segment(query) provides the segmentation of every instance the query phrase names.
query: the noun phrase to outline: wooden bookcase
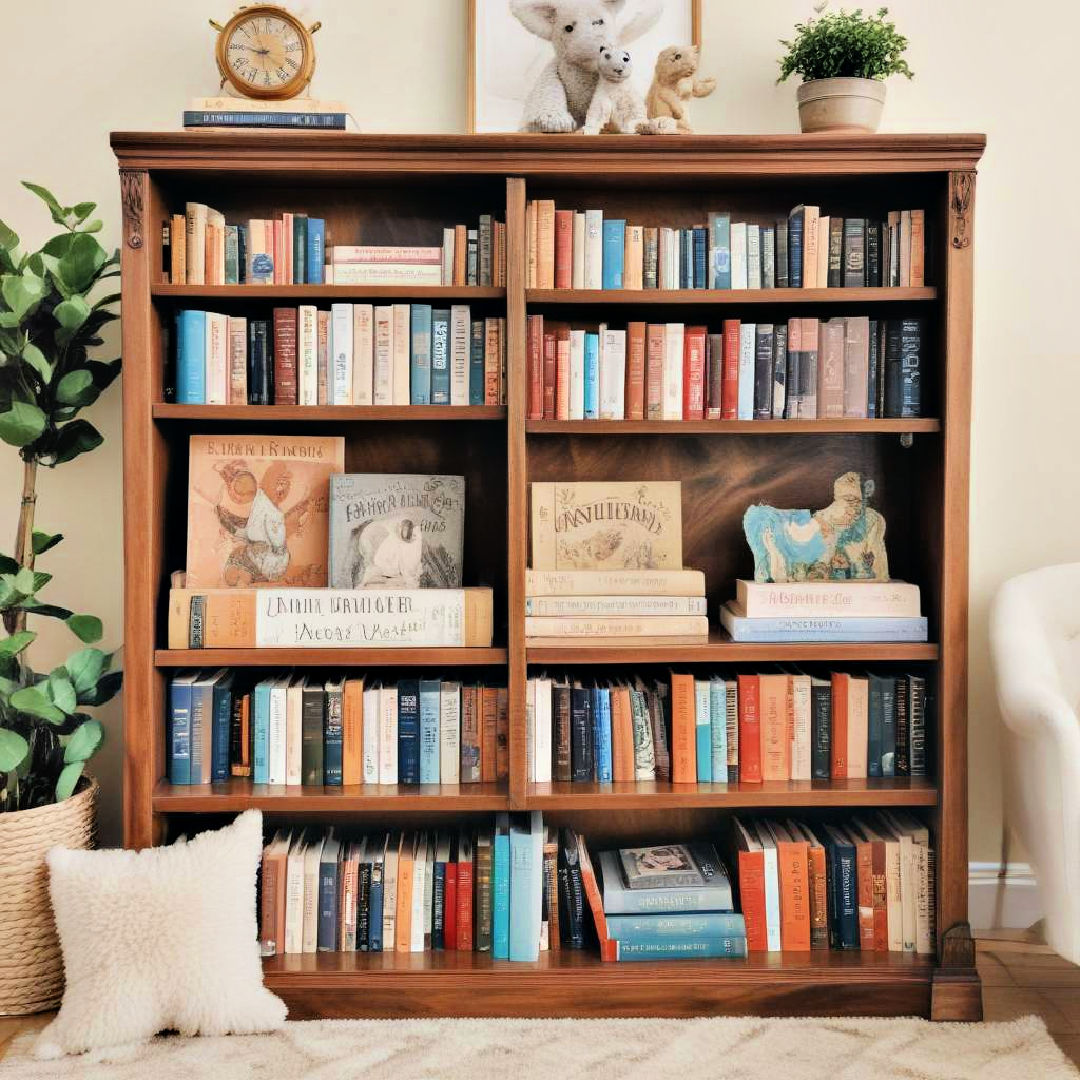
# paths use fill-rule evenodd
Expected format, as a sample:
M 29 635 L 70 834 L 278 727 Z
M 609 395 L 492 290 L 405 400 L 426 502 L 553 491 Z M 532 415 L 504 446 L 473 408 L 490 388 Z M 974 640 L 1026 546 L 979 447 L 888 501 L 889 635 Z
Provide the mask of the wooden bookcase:
M 904 806 L 929 823 L 937 855 L 937 956 L 824 952 L 754 955 L 748 960 L 602 965 L 592 953 L 545 953 L 537 964 L 494 962 L 485 954 L 323 954 L 266 961 L 266 982 L 289 1002 L 293 1017 L 444 1015 L 920 1014 L 942 1019 L 978 1019 L 981 995 L 967 921 L 967 791 L 966 784 L 968 493 L 974 182 L 985 139 L 978 135 L 586 137 L 576 136 L 382 136 L 238 131 L 113 135 L 122 192 L 125 607 L 125 840 L 139 848 L 253 806 L 274 820 L 408 827 L 440 817 L 449 825 L 502 810 L 542 809 L 549 823 L 572 823 L 593 843 L 719 834 L 734 808 L 818 814 L 855 807 Z M 268 430 L 345 435 L 347 469 L 454 472 L 467 476 L 465 579 L 495 587 L 495 643 L 491 649 L 342 650 L 173 652 L 163 648 L 168 573 L 184 565 L 187 438 L 192 432 Z M 876 480 L 875 505 L 886 515 L 893 576 L 920 583 L 931 628 L 930 645 L 735 645 L 716 630 L 707 645 L 601 640 L 526 642 L 523 623 L 529 481 L 565 479 L 679 479 L 683 482 L 685 562 L 705 569 L 711 615 L 752 566 L 739 521 L 749 501 L 814 507 L 828 503 L 833 477 L 851 467 Z M 524 696 L 528 669 L 604 671 L 612 666 L 699 670 L 790 661 L 849 670 L 905 664 L 926 672 L 937 690 L 928 779 L 678 786 L 669 784 L 529 784 L 526 774 Z M 675 423 L 525 421 L 525 327 L 530 310 L 568 319 L 717 321 L 727 317 L 920 313 L 929 321 L 924 380 L 925 420 Z M 254 788 L 244 780 L 206 787 L 171 787 L 165 780 L 165 682 L 175 667 L 434 669 L 508 681 L 511 698 L 510 783 L 456 787 Z M 163 328 L 179 305 L 261 313 L 282 300 L 467 300 L 480 314 L 506 313 L 508 329 L 507 408 L 307 408 L 175 405 L 163 402 Z M 803 201 L 853 215 L 903 207 L 926 208 L 926 288 L 668 292 L 526 290 L 525 203 L 535 196 L 648 223 L 695 224 L 713 207 L 774 217 Z M 494 211 L 508 226 L 508 288 L 178 287 L 163 282 L 160 225 L 187 200 L 206 201 L 236 220 L 296 207 L 324 217 L 339 242 L 418 243 L 436 243 L 442 226 Z

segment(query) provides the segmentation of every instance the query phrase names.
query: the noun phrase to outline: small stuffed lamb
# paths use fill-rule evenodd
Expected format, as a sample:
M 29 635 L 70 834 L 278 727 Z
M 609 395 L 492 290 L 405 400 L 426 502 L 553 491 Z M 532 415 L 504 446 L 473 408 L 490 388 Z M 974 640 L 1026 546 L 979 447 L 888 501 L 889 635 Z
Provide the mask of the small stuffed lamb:
M 675 131 L 675 121 L 669 117 L 662 117 L 655 121 L 648 120 L 643 99 L 629 82 L 632 69 L 631 54 L 606 45 L 599 54 L 599 79 L 585 119 L 584 133 L 594 135 L 606 131 L 624 134 L 663 134 Z
M 671 46 L 661 51 L 657 58 L 653 80 L 646 99 L 647 115 L 652 119 L 670 117 L 675 120 L 679 133 L 692 133 L 689 117 L 688 103 L 691 97 L 703 97 L 713 93 L 717 81 L 713 78 L 696 79 L 700 50 L 695 46 Z
M 612 42 L 622 46 L 650 30 L 662 14 L 663 0 L 637 0 L 629 18 L 621 19 L 628 0 L 510 0 L 511 12 L 529 32 L 551 42 L 555 55 L 543 70 L 526 99 L 520 130 L 530 132 L 564 133 L 576 131 L 583 125 L 598 82 L 598 62 L 602 47 Z

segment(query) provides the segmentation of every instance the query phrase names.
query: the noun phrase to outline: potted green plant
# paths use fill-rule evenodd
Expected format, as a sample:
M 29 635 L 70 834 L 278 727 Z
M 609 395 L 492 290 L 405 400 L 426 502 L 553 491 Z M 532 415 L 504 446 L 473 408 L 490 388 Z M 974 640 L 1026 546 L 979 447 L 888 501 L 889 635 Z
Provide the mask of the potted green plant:
M 801 130 L 805 132 L 840 131 L 877 131 L 885 99 L 885 78 L 896 73 L 911 79 L 913 74 L 903 56 L 909 43 L 887 19 L 888 8 L 880 8 L 875 15 L 865 15 L 861 9 L 822 14 L 826 5 L 822 4 L 816 10 L 820 17 L 796 25 L 793 41 L 781 41 L 788 51 L 780 61 L 781 71 L 778 83 L 796 74 L 804 79 L 797 92 Z
M 0 555 L 0 909 L 0 939 L 13 945 L 0 951 L 0 1014 L 29 1013 L 56 1005 L 63 990 L 63 970 L 49 902 L 44 855 L 52 846 L 87 847 L 93 842 L 96 784 L 82 770 L 103 740 L 103 725 L 87 711 L 116 695 L 122 678 L 111 657 L 93 645 L 102 637 L 102 621 L 39 598 L 52 576 L 38 569 L 35 562 L 64 538 L 34 528 L 39 468 L 55 468 L 101 445 L 102 435 L 78 413 L 94 402 L 119 374 L 120 358 L 101 362 L 90 354 L 104 343 L 100 331 L 116 319 L 117 294 L 99 291 L 102 281 L 118 276 L 119 253 L 108 254 L 94 235 L 102 226 L 90 201 L 63 207 L 47 189 L 25 182 L 25 186 L 42 199 L 60 230 L 35 252 L 20 252 L 18 235 L 0 220 L 0 440 L 18 450 L 23 476 L 14 553 Z M 63 621 L 81 645 L 62 664 L 45 673 L 33 670 L 26 656 L 37 635 L 34 624 L 44 618 Z

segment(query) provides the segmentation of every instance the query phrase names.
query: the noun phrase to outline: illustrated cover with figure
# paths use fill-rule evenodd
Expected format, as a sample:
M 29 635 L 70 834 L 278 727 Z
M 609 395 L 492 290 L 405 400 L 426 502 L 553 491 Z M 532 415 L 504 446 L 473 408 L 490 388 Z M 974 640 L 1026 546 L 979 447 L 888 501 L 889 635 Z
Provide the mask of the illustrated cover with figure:
M 329 583 L 327 566 L 330 476 L 344 469 L 344 440 L 337 437 L 215 435 L 190 437 L 189 455 L 187 578 L 188 588 L 324 587 Z
M 330 585 L 334 588 L 461 588 L 462 582 L 463 537 L 466 482 L 462 476 L 411 474 L 342 474 L 332 477 L 330 487 Z

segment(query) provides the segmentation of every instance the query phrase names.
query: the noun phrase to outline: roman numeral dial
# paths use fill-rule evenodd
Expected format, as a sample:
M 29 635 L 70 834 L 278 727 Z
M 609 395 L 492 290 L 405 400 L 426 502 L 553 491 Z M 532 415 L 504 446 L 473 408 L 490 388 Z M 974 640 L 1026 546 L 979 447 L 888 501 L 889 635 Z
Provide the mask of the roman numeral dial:
M 265 99 L 284 99 L 300 94 L 309 83 L 314 66 L 313 32 L 318 29 L 318 24 L 309 29 L 283 8 L 273 5 L 256 5 L 240 10 L 220 31 L 217 47 L 217 58 L 224 82 L 228 81 L 236 91 L 246 96 Z

